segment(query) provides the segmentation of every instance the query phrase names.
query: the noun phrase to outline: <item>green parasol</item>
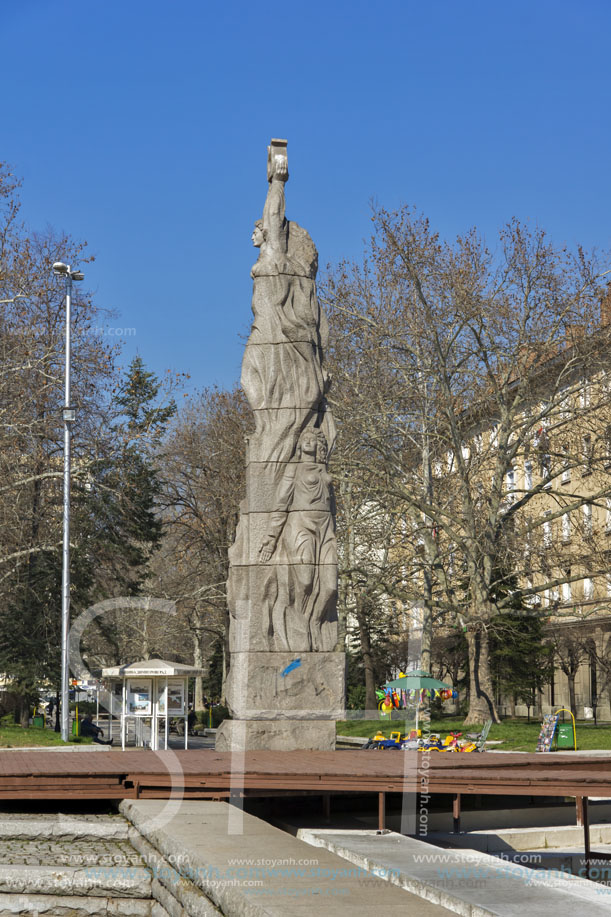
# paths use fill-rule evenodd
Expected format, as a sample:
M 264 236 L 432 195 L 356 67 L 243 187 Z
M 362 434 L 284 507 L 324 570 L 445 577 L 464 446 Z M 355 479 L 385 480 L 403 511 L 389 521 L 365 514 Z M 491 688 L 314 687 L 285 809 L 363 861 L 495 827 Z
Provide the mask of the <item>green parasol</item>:
M 394 680 L 385 683 L 384 688 L 387 689 L 411 691 L 451 689 L 453 687 L 435 678 L 429 673 L 422 670 L 416 670 L 407 673 L 403 676 Z M 418 729 L 420 700 L 416 705 L 416 732 Z

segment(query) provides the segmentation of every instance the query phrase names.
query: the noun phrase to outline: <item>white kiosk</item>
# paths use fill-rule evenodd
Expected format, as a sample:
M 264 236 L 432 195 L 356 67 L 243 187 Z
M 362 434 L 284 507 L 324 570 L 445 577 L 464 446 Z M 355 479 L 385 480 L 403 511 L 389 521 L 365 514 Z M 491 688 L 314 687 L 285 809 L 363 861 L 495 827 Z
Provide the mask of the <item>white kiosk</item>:
M 133 720 L 136 745 L 149 745 L 152 750 L 159 750 L 159 733 L 162 726 L 164 735 L 164 749 L 168 749 L 169 720 L 175 718 L 182 719 L 184 724 L 184 748 L 188 749 L 188 678 L 202 674 L 202 668 L 156 659 L 151 659 L 122 666 L 103 668 L 102 675 L 105 679 L 122 681 L 121 730 L 121 744 L 124 751 L 129 725 Z

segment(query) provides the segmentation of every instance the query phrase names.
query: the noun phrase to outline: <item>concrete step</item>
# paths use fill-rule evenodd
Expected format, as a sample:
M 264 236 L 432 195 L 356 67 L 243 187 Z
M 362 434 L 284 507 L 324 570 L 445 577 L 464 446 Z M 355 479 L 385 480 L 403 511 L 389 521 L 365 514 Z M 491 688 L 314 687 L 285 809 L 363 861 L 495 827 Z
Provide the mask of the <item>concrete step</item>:
M 7 894 L 33 893 L 51 895 L 67 895 L 74 894 L 98 897 L 151 898 L 151 872 L 145 868 L 132 866 L 120 866 L 104 867 L 95 865 L 83 867 L 56 865 L 49 866 L 38 864 L 17 864 L 0 866 L 0 893 Z
M 81 838 L 80 839 L 41 837 L 36 840 L 29 838 L 4 838 L 0 840 L 0 867 L 11 865 L 32 865 L 87 867 L 109 867 L 124 868 L 139 867 L 143 865 L 141 858 L 127 840 L 119 840 L 104 838 Z
M 106 898 L 82 896 L 65 896 L 34 894 L 0 894 L 0 917 L 10 917 L 15 914 L 24 917 L 168 917 L 168 913 L 155 902 L 129 898 Z
M 119 917 L 163 917 L 168 914 L 152 897 L 152 873 L 127 839 L 128 823 L 120 816 L 4 814 L 0 827 L 0 915 L 55 915 L 63 917 Z
M 121 815 L 72 815 L 59 813 L 46 815 L 32 814 L 2 813 L 0 824 L 0 840 L 11 838 L 64 838 L 68 839 L 101 838 L 127 839 L 128 827 L 126 820 Z

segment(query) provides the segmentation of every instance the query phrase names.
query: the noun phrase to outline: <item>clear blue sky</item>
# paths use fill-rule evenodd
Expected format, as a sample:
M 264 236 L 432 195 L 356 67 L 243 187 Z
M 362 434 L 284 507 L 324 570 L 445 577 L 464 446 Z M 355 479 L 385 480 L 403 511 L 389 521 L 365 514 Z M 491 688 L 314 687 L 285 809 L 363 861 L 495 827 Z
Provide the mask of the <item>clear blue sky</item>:
M 266 191 L 266 146 L 271 136 L 289 138 L 288 216 L 307 228 L 318 246 L 321 264 L 359 255 L 370 228 L 370 198 L 388 207 L 411 202 L 425 212 L 442 234 L 453 235 L 475 224 L 489 237 L 513 215 L 540 223 L 559 241 L 611 248 L 610 64 L 611 4 L 608 0 L 427 0 L 320 0 L 255 3 L 244 0 L 19 0 L 2 4 L 2 142 L 0 154 L 23 178 L 24 217 L 34 229 L 50 224 L 87 240 L 97 259 L 85 278 L 101 303 L 120 312 L 114 326 L 137 330 L 126 341 L 126 357 L 138 352 L 152 369 L 190 372 L 192 386 L 231 385 L 238 377 L 245 334 L 250 322 L 251 223 L 260 216 Z

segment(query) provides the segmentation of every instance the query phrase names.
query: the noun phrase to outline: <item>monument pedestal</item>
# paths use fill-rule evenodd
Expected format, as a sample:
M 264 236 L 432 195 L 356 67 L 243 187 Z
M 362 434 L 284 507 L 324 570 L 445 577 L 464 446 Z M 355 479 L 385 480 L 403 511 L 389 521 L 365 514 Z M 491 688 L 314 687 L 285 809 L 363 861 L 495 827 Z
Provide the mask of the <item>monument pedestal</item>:
M 308 749 L 327 750 L 335 748 L 335 721 L 344 717 L 345 653 L 318 653 L 238 652 L 231 655 L 231 664 L 226 686 L 227 703 L 234 719 L 223 723 L 217 733 L 216 750 L 271 749 L 277 750 Z
M 335 749 L 336 729 L 335 720 L 286 720 L 225 720 L 217 731 L 215 749 L 219 751 L 243 752 L 254 750 L 293 751 L 294 750 L 313 750 L 330 751 Z

